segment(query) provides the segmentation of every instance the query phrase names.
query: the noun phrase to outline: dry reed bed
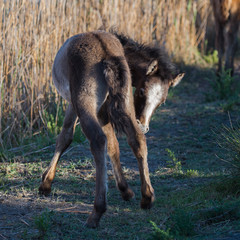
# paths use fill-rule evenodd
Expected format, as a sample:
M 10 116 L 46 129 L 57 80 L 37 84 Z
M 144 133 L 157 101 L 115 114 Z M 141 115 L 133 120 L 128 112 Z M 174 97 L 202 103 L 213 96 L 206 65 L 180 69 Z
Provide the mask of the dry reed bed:
M 207 0 L 200 1 L 174 0 L 123 0 L 91 0 L 87 1 L 71 0 L 14 0 L 10 1 L 0 0 L 0 31 L 0 86 L 1 90 L 0 107 L 0 144 L 4 147 L 20 144 L 25 137 L 40 131 L 48 123 L 43 111 L 55 111 L 60 102 L 51 81 L 51 67 L 57 50 L 69 36 L 82 32 L 94 30 L 100 27 L 103 23 L 107 26 L 116 25 L 119 30 L 142 42 L 150 42 L 157 40 L 166 47 L 169 52 L 177 59 L 181 59 L 188 63 L 196 61 L 198 44 L 204 39 L 207 19 L 209 12 L 209 4 Z M 196 29 L 196 20 L 199 23 Z

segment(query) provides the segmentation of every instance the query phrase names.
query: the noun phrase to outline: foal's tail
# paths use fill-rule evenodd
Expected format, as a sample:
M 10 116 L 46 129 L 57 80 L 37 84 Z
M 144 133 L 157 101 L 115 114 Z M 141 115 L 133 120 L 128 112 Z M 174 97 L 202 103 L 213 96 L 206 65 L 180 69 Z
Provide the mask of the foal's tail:
M 128 96 L 129 92 L 128 86 L 131 82 L 130 72 L 126 61 L 124 57 L 110 57 L 103 61 L 105 78 L 109 87 L 109 92 L 110 102 L 108 106 L 108 112 L 111 124 L 119 134 L 125 132 L 128 127 L 129 121 L 126 120 L 130 117 L 126 114 L 128 113 L 129 106 L 127 106 L 127 98 L 130 102 L 130 96 Z

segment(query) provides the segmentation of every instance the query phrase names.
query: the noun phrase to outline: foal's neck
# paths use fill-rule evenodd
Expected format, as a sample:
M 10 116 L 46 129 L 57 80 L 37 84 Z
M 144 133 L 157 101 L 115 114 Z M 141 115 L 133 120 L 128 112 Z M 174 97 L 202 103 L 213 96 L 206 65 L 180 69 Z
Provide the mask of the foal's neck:
M 125 56 L 127 60 L 130 70 L 132 78 L 132 86 L 134 87 L 138 87 L 141 85 L 145 75 L 146 75 L 146 71 L 148 64 L 150 60 L 148 54 L 146 54 L 146 50 L 144 46 L 144 45 L 141 44 L 128 37 L 124 36 L 123 34 L 119 34 L 115 32 L 114 35 L 118 38 L 122 45 L 124 50 Z
M 143 61 L 144 59 L 138 54 L 134 52 L 129 52 L 125 51 L 125 56 L 126 58 L 130 69 L 132 81 L 132 86 L 137 88 L 138 87 L 142 85 L 142 81 L 146 78 L 143 77 L 146 75 L 147 62 Z

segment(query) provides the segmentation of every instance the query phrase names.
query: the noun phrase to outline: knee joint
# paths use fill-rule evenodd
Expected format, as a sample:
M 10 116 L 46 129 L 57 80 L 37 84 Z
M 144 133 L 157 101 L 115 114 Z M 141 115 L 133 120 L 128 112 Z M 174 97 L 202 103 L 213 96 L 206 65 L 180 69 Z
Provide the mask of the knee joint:
M 96 136 L 95 137 L 91 142 L 91 147 L 95 149 L 101 149 L 105 148 L 107 140 L 106 136 L 104 134 L 100 134 Z

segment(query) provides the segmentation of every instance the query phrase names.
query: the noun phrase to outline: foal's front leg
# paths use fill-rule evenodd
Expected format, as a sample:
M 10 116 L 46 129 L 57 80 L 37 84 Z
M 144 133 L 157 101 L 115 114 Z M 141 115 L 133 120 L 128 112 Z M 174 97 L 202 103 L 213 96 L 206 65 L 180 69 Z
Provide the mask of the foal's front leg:
M 128 141 L 129 144 L 138 161 L 139 171 L 140 172 L 141 186 L 142 197 L 141 202 L 141 208 L 146 209 L 147 209 L 151 208 L 153 203 L 155 199 L 154 190 L 151 184 L 147 159 L 147 147 L 146 140 L 145 136 L 138 127 L 135 119 L 131 117 L 131 119 L 129 116 L 129 123 L 126 125 L 129 126 L 126 130 Z
M 39 192 L 42 194 L 47 195 L 51 192 L 51 185 L 55 175 L 56 169 L 57 164 L 62 154 L 68 147 L 71 143 L 72 141 L 76 123 L 77 117 L 73 109 L 72 104 L 69 104 L 65 114 L 65 117 L 62 130 L 58 137 L 57 136 L 55 151 L 54 155 L 47 170 L 46 170 L 42 176 L 42 182 L 39 188 Z
M 121 193 L 123 199 L 127 201 L 134 197 L 134 193 L 128 185 L 123 173 L 120 161 L 120 157 L 119 144 L 112 126 L 111 123 L 109 123 L 104 126 L 103 125 L 103 130 L 107 138 L 108 154 L 111 160 L 115 178 L 116 184 Z

